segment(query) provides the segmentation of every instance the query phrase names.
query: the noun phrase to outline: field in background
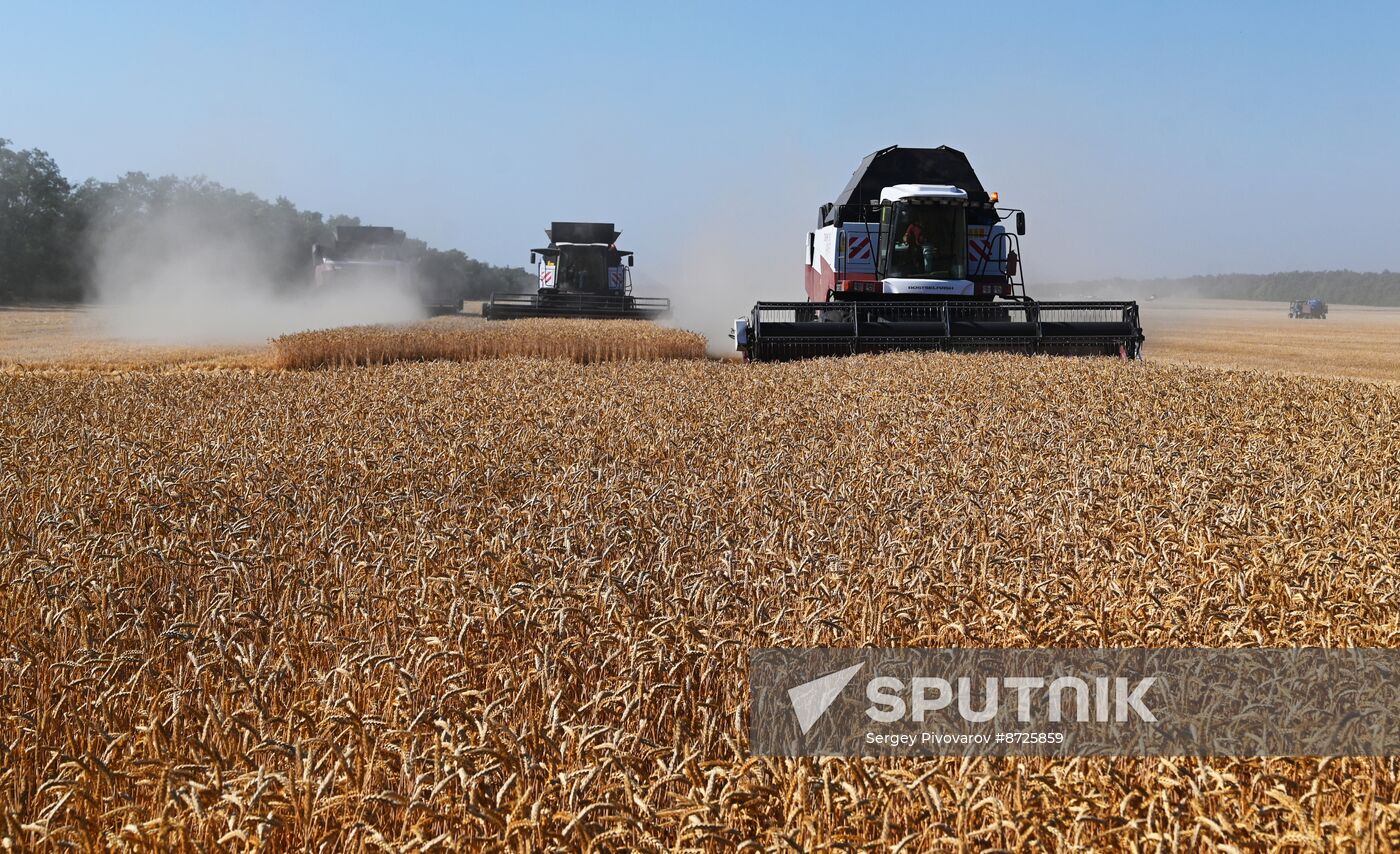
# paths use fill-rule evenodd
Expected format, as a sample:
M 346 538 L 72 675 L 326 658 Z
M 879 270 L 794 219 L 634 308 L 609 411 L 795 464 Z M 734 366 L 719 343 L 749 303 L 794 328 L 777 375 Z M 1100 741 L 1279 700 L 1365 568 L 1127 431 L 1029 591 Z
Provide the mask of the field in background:
M 407 327 L 354 327 L 294 334 L 255 344 L 192 346 L 121 340 L 108 337 L 97 311 L 80 307 L 0 308 L 0 367 L 10 365 L 32 370 L 52 369 L 237 368 L 267 369 L 331 367 L 433 359 L 462 360 L 540 356 L 583 362 L 633 359 L 700 358 L 706 353 L 703 335 L 641 322 L 546 319 L 489 323 L 479 316 L 480 304 L 468 304 L 469 313 L 439 316 Z
M 1140 302 L 1146 338 L 1144 357 L 1150 360 L 1375 380 L 1400 381 L 1400 308 L 1332 305 L 1327 320 L 1290 320 L 1287 303 L 1172 298 Z
M 1400 759 L 781 760 L 747 755 L 747 650 L 757 646 L 1400 646 L 1400 487 L 1394 478 L 1400 387 L 1102 360 L 931 354 L 754 366 L 695 361 L 577 365 L 558 360 L 399 364 L 356 371 L 0 373 L 0 823 L 13 844 L 208 849 L 260 841 L 275 849 L 467 848 L 639 850 L 856 847 L 935 849 L 1388 849 L 1400 844 Z
M 128 341 L 110 338 L 97 311 L 86 307 L 28 307 L 0 306 L 0 366 L 15 364 L 31 367 L 81 368 L 96 367 L 109 369 L 136 368 L 180 364 L 208 366 L 269 366 L 270 350 L 266 344 L 201 346 L 176 345 Z
M 1148 339 L 1144 355 L 1150 361 L 1196 364 L 1291 373 L 1400 382 L 1400 309 L 1334 305 L 1328 321 L 1289 320 L 1286 304 L 1214 300 L 1161 299 L 1141 303 L 1143 322 Z M 233 346 L 195 347 L 135 343 L 105 339 L 98 316 L 86 309 L 58 308 L 50 309 L 0 308 L 0 364 L 81 368 L 135 368 L 172 365 L 267 368 L 277 363 L 269 343 Z M 480 303 L 469 303 L 466 314 L 433 318 L 423 326 L 436 332 L 477 329 L 488 324 L 479 317 Z

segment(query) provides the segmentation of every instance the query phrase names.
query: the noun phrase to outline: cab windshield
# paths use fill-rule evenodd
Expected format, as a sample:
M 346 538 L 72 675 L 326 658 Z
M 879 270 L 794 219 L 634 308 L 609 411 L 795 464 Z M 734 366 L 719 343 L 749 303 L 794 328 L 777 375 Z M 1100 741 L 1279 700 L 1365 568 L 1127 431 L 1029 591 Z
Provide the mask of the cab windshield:
M 561 290 L 573 292 L 600 292 L 606 289 L 608 280 L 607 255 L 603 247 L 583 246 L 570 246 L 561 251 L 558 274 Z
M 963 279 L 966 274 L 966 210 L 959 206 L 900 202 L 884 210 L 888 233 L 884 276 L 889 278 Z

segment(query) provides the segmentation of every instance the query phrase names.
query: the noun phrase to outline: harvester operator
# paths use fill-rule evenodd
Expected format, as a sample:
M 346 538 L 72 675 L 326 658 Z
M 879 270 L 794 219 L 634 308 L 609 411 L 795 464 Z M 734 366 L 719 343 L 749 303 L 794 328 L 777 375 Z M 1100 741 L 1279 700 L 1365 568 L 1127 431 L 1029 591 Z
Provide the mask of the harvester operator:
M 926 241 L 922 225 L 916 221 L 911 221 L 904 234 L 904 243 L 908 246 L 914 263 L 922 263 L 920 272 L 926 273 L 932 271 L 934 260 L 934 248 L 931 242 Z

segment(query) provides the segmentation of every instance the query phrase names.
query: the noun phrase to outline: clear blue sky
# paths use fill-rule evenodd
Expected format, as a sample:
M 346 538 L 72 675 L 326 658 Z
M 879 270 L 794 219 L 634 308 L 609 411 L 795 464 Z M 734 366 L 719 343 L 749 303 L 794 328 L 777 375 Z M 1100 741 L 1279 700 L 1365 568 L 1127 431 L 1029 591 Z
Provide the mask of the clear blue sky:
M 198 175 L 323 212 L 354 214 L 496 263 L 521 264 L 550 219 L 614 219 L 650 279 L 735 280 L 756 297 L 800 296 L 800 248 L 818 205 L 839 191 L 864 153 L 886 145 L 953 145 L 967 152 L 989 188 L 1028 212 L 1027 262 L 1031 280 L 1321 268 L 1398 269 L 1400 96 L 1400 5 L 961 3 L 387 3 L 76 4 L 8 2 L 0 13 L 0 136 L 51 152 L 70 178 L 111 178 L 127 170 Z

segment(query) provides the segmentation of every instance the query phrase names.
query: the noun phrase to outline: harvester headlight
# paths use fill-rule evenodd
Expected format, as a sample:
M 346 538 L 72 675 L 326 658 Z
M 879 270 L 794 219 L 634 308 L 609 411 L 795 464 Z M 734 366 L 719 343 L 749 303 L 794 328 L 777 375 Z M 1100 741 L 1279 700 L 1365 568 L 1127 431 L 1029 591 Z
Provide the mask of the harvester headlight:
M 999 200 L 999 192 L 993 191 L 990 194 L 990 201 L 993 203 L 997 203 Z

